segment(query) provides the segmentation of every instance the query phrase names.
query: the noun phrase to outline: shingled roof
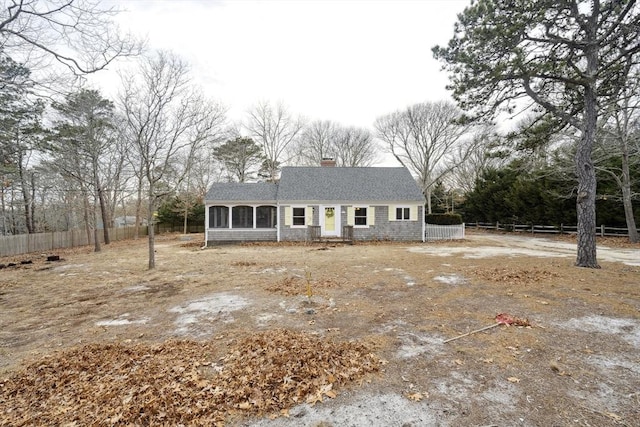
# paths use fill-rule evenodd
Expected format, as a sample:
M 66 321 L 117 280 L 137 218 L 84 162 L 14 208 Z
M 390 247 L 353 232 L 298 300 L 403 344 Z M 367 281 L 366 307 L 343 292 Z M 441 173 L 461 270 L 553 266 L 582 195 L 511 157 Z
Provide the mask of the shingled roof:
M 205 196 L 205 201 L 235 201 L 268 202 L 275 202 L 277 194 L 277 185 L 272 183 L 214 183 Z
M 337 202 L 388 202 L 392 201 L 415 202 L 424 202 L 424 197 L 407 168 L 355 167 L 283 167 L 281 173 L 281 178 L 278 184 L 266 183 L 216 183 L 210 188 L 206 196 L 206 201 L 229 201 L 266 202 L 270 201 L 289 202 L 307 202 L 314 201 Z
M 355 167 L 283 167 L 278 192 L 278 201 L 285 201 L 415 201 L 424 202 L 424 197 L 407 168 Z

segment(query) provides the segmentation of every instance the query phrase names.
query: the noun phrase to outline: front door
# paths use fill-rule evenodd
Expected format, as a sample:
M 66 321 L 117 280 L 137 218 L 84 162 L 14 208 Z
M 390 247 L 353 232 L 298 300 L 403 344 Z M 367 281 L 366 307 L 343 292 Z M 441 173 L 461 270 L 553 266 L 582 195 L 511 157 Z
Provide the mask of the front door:
M 339 206 L 323 206 L 322 225 L 322 236 L 339 236 L 340 216 Z

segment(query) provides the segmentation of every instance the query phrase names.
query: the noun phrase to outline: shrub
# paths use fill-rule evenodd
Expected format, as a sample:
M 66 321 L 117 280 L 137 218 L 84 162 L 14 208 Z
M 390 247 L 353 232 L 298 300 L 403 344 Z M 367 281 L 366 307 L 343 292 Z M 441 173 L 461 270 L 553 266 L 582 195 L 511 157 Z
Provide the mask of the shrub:
M 462 224 L 462 219 L 461 215 L 452 213 L 447 213 L 445 214 L 429 214 L 425 215 L 425 219 L 426 223 L 440 225 L 453 225 Z

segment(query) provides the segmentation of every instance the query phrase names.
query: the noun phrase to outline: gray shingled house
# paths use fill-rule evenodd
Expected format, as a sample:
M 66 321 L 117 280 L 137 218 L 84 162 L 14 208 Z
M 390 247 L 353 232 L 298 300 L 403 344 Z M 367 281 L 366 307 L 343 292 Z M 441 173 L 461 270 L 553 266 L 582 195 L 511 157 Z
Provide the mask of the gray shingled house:
M 318 235 L 326 238 L 343 236 L 346 229 L 352 233 L 354 240 L 424 241 L 424 197 L 407 168 L 345 167 L 326 167 L 283 167 L 279 183 L 216 183 L 208 191 L 205 198 L 206 213 L 205 226 L 207 244 L 250 241 L 304 241 Z

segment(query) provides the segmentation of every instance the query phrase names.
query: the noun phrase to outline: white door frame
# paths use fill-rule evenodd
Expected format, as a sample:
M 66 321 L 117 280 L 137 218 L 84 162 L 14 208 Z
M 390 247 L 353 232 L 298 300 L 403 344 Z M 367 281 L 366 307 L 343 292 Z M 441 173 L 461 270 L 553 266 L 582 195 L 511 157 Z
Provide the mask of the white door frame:
M 327 237 L 337 237 L 341 235 L 341 220 L 341 205 L 321 205 L 320 208 L 319 217 L 321 229 L 321 235 Z M 333 231 L 327 231 L 325 227 L 325 208 L 334 208 L 335 230 Z

